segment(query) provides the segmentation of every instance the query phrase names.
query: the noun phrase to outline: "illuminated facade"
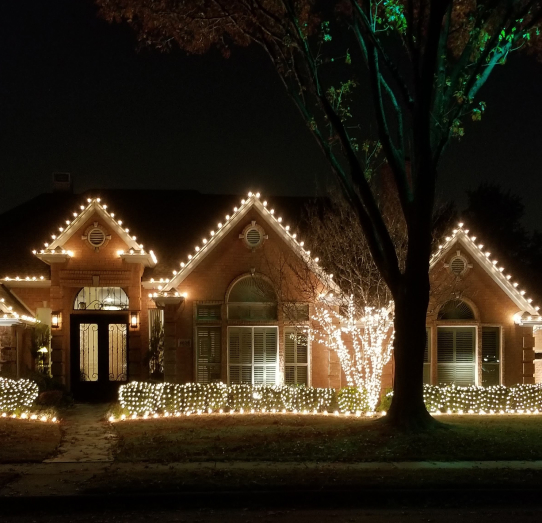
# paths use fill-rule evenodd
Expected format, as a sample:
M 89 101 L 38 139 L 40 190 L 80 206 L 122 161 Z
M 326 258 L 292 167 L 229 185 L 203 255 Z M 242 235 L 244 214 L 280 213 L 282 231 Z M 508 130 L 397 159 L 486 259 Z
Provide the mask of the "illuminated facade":
M 304 201 L 290 197 L 267 202 L 262 195 L 249 193 L 245 198 L 208 195 L 187 191 L 101 191 L 101 198 L 60 194 L 43 195 L 3 215 L 0 251 L 7 254 L 0 260 L 0 345 L 3 375 L 23 375 L 36 364 L 30 356 L 32 326 L 37 322 L 50 326 L 50 373 L 69 387 L 79 399 L 112 398 L 121 382 L 156 378 L 177 383 L 222 381 L 229 383 L 296 384 L 338 388 L 347 384 L 336 353 L 321 342 L 293 335 L 307 326 L 314 309 L 295 280 L 309 266 L 314 288 L 323 285 L 317 257 L 313 257 L 279 210 L 280 206 L 295 219 Z M 425 373 L 427 383 L 500 384 L 534 383 L 534 328 L 540 320 L 536 309 L 493 260 L 482 250 L 462 227 L 442 244 L 431 265 L 433 295 L 429 312 Z M 393 361 L 384 368 L 383 388 L 392 386 L 393 365 Z

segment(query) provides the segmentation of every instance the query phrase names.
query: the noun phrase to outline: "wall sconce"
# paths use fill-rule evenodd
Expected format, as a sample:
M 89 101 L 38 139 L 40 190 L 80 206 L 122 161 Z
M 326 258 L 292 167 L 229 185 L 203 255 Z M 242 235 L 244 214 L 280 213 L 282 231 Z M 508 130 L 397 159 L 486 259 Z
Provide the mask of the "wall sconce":
M 137 311 L 131 311 L 130 314 L 130 328 L 133 329 L 137 329 L 139 326 L 139 312 Z
M 56 311 L 51 313 L 51 328 L 54 329 L 61 329 L 62 323 L 62 315 L 61 311 Z

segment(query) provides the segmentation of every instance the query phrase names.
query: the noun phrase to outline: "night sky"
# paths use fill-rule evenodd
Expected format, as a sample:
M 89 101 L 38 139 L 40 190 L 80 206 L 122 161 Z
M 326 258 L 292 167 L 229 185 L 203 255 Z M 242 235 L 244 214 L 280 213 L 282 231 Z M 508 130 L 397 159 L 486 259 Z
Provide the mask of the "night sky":
M 236 49 L 227 61 L 216 53 L 188 57 L 177 51 L 165 55 L 149 48 L 138 51 L 135 36 L 126 25 L 110 25 L 98 18 L 91 0 L 1 0 L 0 13 L 0 213 L 51 188 L 52 171 L 72 172 L 77 193 L 90 188 L 193 189 L 208 193 L 244 193 L 251 189 L 277 195 L 309 195 L 324 191 L 331 179 L 325 161 L 270 65 L 256 49 Z M 466 138 L 447 149 L 440 173 L 439 193 L 464 205 L 464 190 L 475 187 L 483 180 L 493 180 L 521 195 L 526 205 L 527 227 L 542 229 L 541 123 L 542 109 L 542 65 L 527 57 L 513 56 L 505 67 L 499 69 L 481 94 L 488 107 L 481 123 L 466 125 Z

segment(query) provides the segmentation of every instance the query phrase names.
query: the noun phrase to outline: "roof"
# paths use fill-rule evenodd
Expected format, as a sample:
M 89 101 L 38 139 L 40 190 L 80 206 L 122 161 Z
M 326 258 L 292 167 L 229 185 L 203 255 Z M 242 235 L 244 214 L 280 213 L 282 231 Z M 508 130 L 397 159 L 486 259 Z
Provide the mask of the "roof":
M 283 219 L 258 192 L 256 193 L 249 192 L 246 198 L 242 198 L 238 204 L 231 209 L 231 213 L 225 215 L 224 219 L 217 224 L 217 230 L 212 230 L 209 235 L 205 234 L 203 240 L 199 240 L 194 250 L 190 253 L 185 261 L 180 262 L 179 270 L 173 272 L 174 276 L 168 280 L 161 290 L 165 293 L 176 288 L 199 264 L 215 247 L 248 213 L 253 208 L 257 209 L 271 227 L 289 246 L 326 285 L 330 286 L 337 292 L 338 288 L 322 268 L 318 264 L 318 258 L 311 258 L 310 251 L 304 248 L 304 242 L 299 238 L 297 233 Z
M 0 325 L 11 325 L 15 323 L 35 323 L 36 320 L 33 314 L 11 293 L 7 287 L 0 283 Z
M 115 220 L 137 237 L 137 243 L 144 245 L 147 252 L 153 250 L 158 260 L 156 268 L 147 268 L 143 279 L 166 277 L 170 278 L 173 270 L 179 269 L 179 264 L 208 233 L 210 226 L 216 223 L 216 219 L 229 213 L 234 206 L 239 204 L 241 196 L 204 194 L 196 191 L 180 190 L 90 190 L 78 195 L 67 193 L 44 193 L 0 215 L 0 278 L 49 278 L 49 266 L 31 252 L 43 250 L 45 242 L 58 240 L 64 231 L 59 231 L 59 227 L 66 228 L 66 221 L 73 222 L 74 212 L 80 215 L 81 209 L 89 206 L 88 198 L 93 199 L 100 198 L 100 205 L 106 205 L 107 213 L 114 213 Z M 272 197 L 273 203 L 295 230 L 301 222 L 303 210 L 310 199 L 303 197 Z M 52 239 L 53 234 L 58 236 Z
M 461 243 L 469 254 L 471 255 L 504 292 L 517 306 L 520 312 L 515 320 L 519 323 L 537 323 L 542 321 L 542 317 L 538 313 L 539 307 L 533 303 L 533 299 L 529 295 L 526 290 L 522 289 L 514 279 L 496 259 L 492 258 L 491 253 L 483 243 L 475 243 L 480 240 L 474 235 L 469 235 L 469 230 L 465 228 L 463 223 L 459 223 L 456 229 L 454 229 L 450 235 L 443 238 L 443 243 L 438 246 L 438 251 L 434 253 L 430 260 L 430 270 L 443 258 L 456 243 Z M 526 314 L 521 318 L 522 312 Z

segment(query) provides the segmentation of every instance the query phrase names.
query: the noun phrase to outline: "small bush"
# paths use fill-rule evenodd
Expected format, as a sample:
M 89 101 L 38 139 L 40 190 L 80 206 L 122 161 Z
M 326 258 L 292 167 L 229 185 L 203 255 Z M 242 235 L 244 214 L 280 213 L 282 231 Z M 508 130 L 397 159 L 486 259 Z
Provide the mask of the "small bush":
M 8 414 L 13 413 L 17 413 L 28 410 L 33 404 L 39 393 L 39 389 L 37 384 L 27 379 L 21 379 L 17 380 L 0 377 L 0 412 Z

